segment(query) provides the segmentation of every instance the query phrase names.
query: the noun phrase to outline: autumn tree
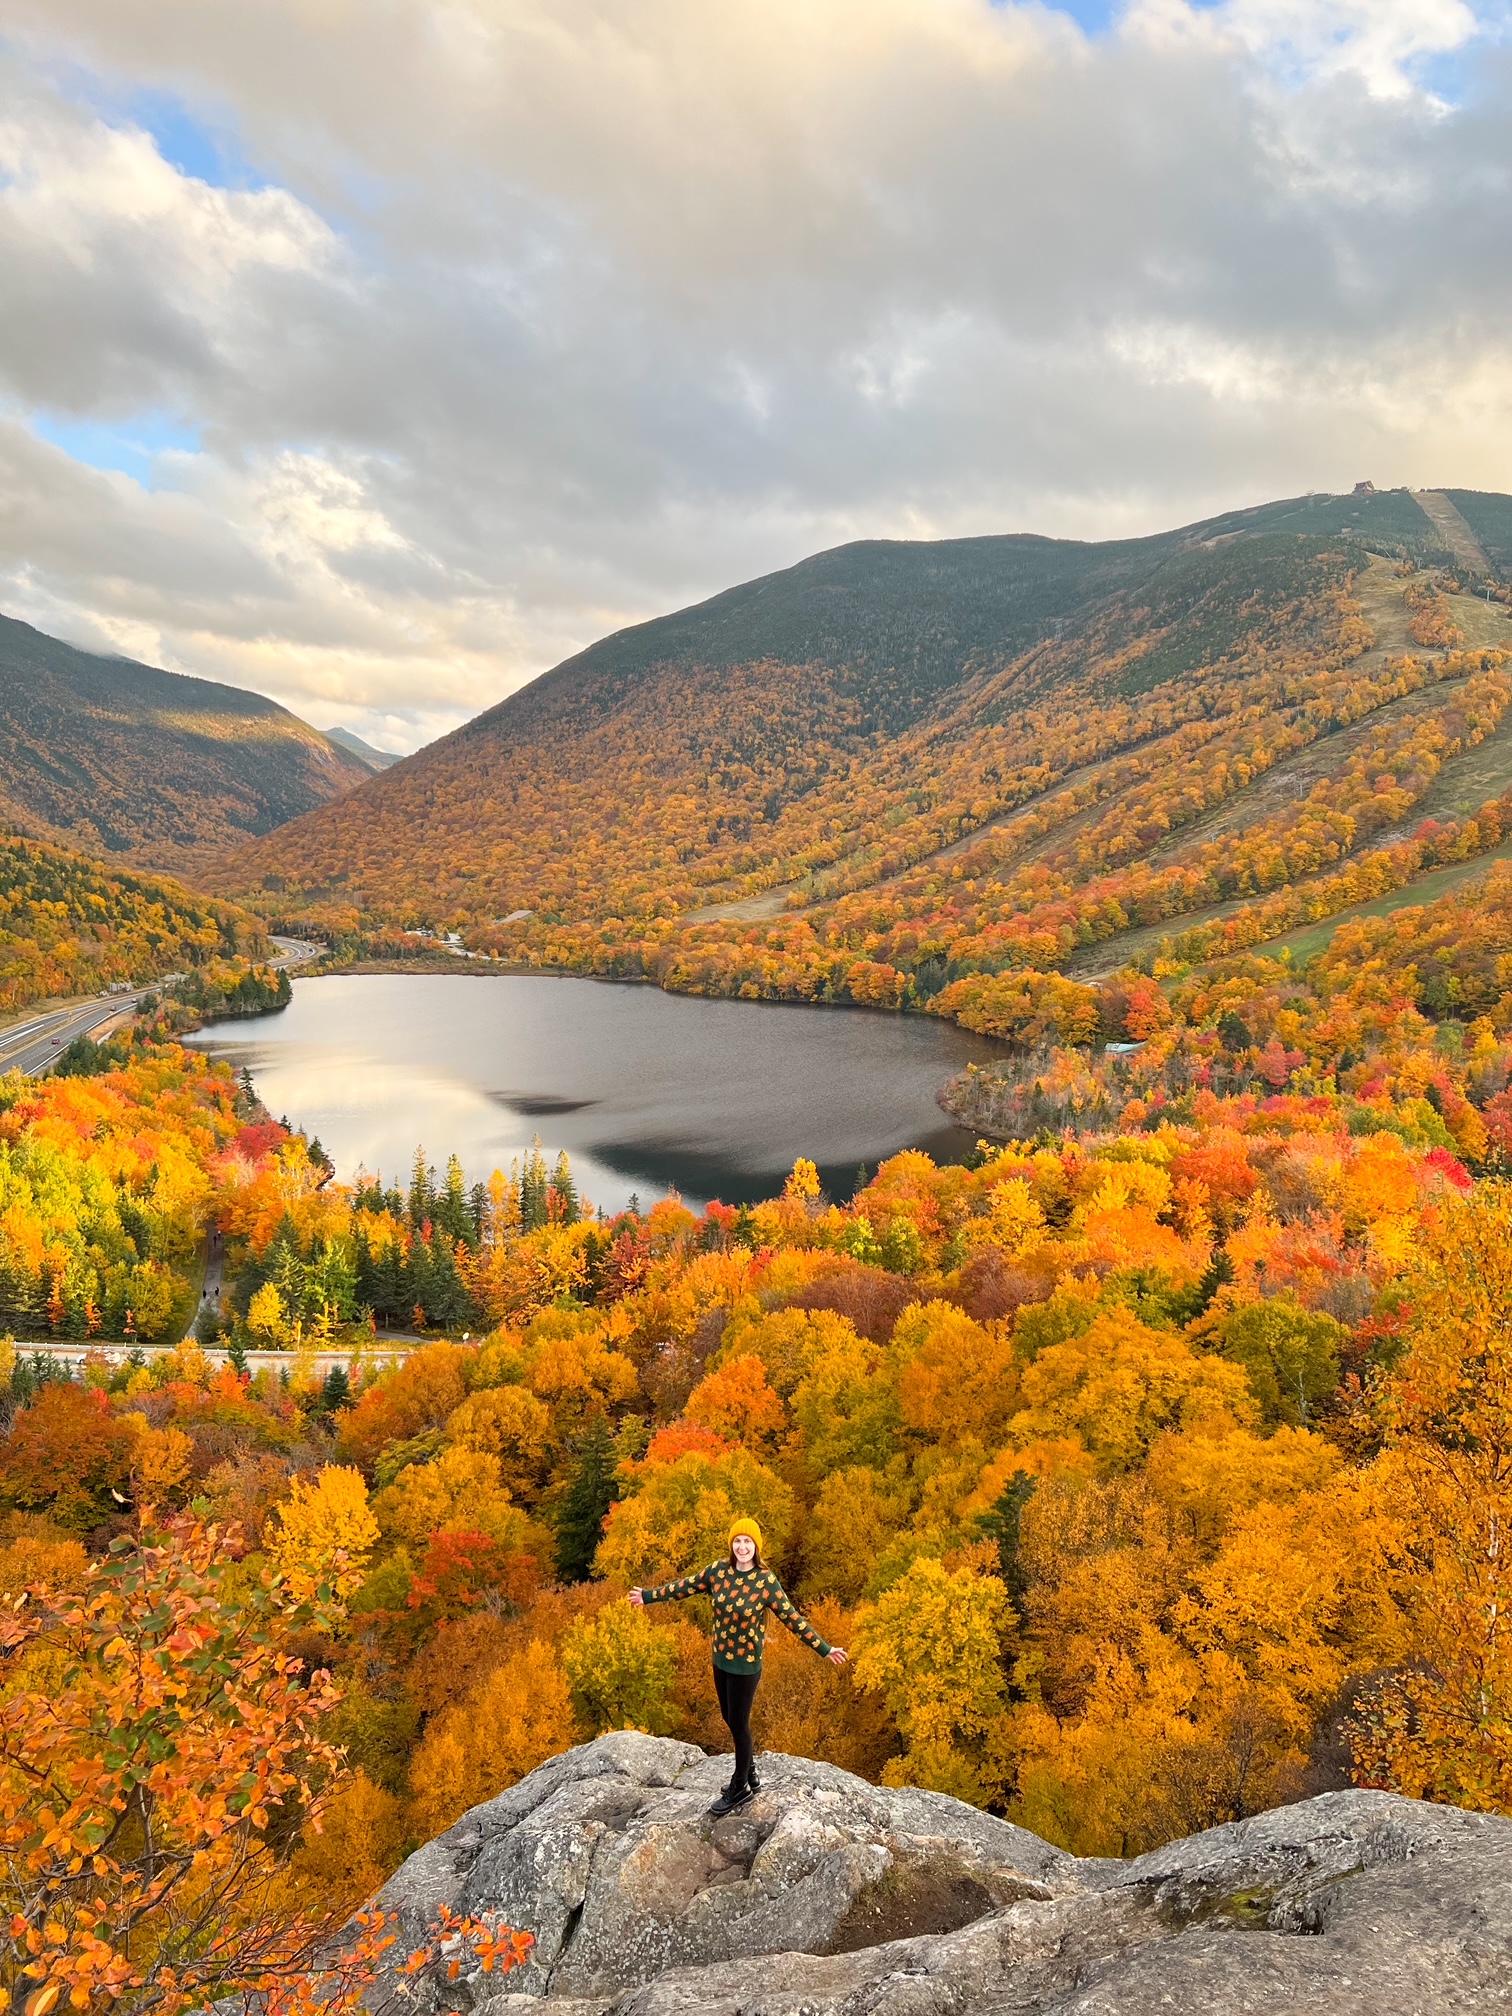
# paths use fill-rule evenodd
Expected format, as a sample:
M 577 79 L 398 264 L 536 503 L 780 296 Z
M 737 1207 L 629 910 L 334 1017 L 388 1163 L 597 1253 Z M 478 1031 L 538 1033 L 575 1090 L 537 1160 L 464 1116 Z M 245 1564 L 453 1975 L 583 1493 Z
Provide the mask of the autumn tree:
M 345 1595 L 358 1588 L 371 1553 L 380 1536 L 379 1524 L 370 1507 L 366 1483 L 359 1470 L 330 1465 L 311 1478 L 297 1475 L 290 1480 L 288 1497 L 275 1509 L 270 1524 L 271 1550 L 283 1577 L 294 1591 L 307 1595 L 317 1586 L 329 1582 Z
M 794 1518 L 794 1494 L 781 1478 L 742 1448 L 711 1455 L 691 1450 L 669 1462 L 649 1460 L 633 1467 L 626 1496 L 612 1508 L 595 1560 L 596 1572 L 632 1584 L 649 1584 L 697 1569 L 727 1552 L 730 1521 L 742 1512 L 758 1518 L 770 1553 L 777 1558 Z
M 1216 1327 L 1222 1356 L 1244 1367 L 1266 1423 L 1306 1424 L 1338 1387 L 1340 1354 L 1347 1335 L 1342 1324 L 1325 1312 L 1303 1310 L 1292 1295 L 1279 1295 L 1268 1300 L 1244 1304 L 1225 1313 Z
M 997 1577 L 976 1575 L 966 1568 L 950 1571 L 938 1560 L 923 1557 L 861 1616 L 856 1630 L 856 1683 L 880 1693 L 909 1746 L 906 1755 L 887 1766 L 884 1783 L 919 1783 L 985 1805 L 994 1791 L 994 1768 L 982 1745 L 1001 1719 L 1006 1702 L 1005 1648 L 1013 1622 L 1006 1587 Z
M 473 1691 L 429 1725 L 411 1760 L 410 1776 L 415 1824 L 427 1837 L 442 1832 L 468 1808 L 489 1799 L 579 1739 L 566 1676 L 548 1647 L 535 1640 L 490 1670 Z
M 48 1511 L 61 1525 L 84 1533 L 127 1503 L 136 1438 L 134 1428 L 113 1414 L 105 1394 L 63 1380 L 46 1384 L 18 1417 L 0 1449 L 0 1493 L 22 1509 Z
M 100 1999 L 116 2010 L 170 2015 L 234 1995 L 265 1995 L 274 2009 L 315 2007 L 312 1967 L 319 1958 L 325 2006 L 348 2009 L 371 1979 L 384 1939 L 364 1940 L 337 1960 L 330 1944 L 341 1918 L 302 1910 L 290 1859 L 343 1779 L 342 1759 L 320 1732 L 336 1694 L 326 1674 L 309 1675 L 283 1646 L 291 1626 L 328 1615 L 329 1586 L 297 1606 L 268 1572 L 249 1582 L 217 1531 L 188 1523 L 137 1543 L 122 1539 L 90 1567 L 77 1594 L 40 1586 L 0 1624 L 0 1643 L 15 1664 L 0 1710 L 0 1843 L 5 1851 L 11 1938 L 0 1958 L 0 1988 L 34 2016 Z
M 1396 1596 L 1411 1621 L 1413 1659 L 1371 1691 L 1358 1714 L 1353 1738 L 1356 1775 L 1363 1782 L 1483 1810 L 1512 1811 L 1512 1500 L 1512 1189 L 1489 1184 L 1445 1212 L 1424 1238 L 1419 1262 L 1404 1287 L 1411 1312 L 1407 1355 L 1386 1386 L 1382 1407 L 1391 1438 L 1385 1461 L 1395 1478 L 1405 1547 L 1396 1581 Z
M 672 1725 L 671 1698 L 675 1675 L 675 1658 L 668 1632 L 653 1624 L 643 1611 L 624 1604 L 612 1604 L 590 1619 L 579 1619 L 563 1641 L 560 1656 L 578 1718 L 594 1734 L 614 1728 L 633 1728 L 664 1735 Z

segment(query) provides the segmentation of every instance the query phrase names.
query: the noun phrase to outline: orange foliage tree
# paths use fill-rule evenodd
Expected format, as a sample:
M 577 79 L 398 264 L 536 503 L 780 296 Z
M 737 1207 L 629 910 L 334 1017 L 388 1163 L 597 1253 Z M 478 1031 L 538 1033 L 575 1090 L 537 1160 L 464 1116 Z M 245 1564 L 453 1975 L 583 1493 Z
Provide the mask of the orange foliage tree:
M 307 1675 L 285 1641 L 296 1624 L 322 1621 L 331 1591 L 317 1592 L 314 1606 L 294 1605 L 266 1571 L 249 1583 L 227 1550 L 234 1537 L 188 1522 L 137 1543 L 119 1541 L 88 1570 L 76 1594 L 39 1588 L 0 1624 L 0 1644 L 16 1665 L 0 1710 L 0 1852 L 5 1859 L 11 1940 L 0 1967 L 7 2003 L 21 1999 L 26 2016 L 106 2001 L 118 2010 L 175 2012 L 235 1994 L 265 1998 L 273 2008 L 351 2007 L 370 1984 L 391 1936 L 369 1915 L 355 1944 L 331 1960 L 332 1922 L 301 1907 L 290 1851 L 341 1779 L 342 1760 L 319 1729 L 336 1696 L 328 1674 Z M 528 1950 L 528 1938 L 473 1925 L 450 1928 L 477 1940 L 484 1964 L 511 1966 Z M 438 1957 L 427 1949 L 405 1963 L 417 1972 Z

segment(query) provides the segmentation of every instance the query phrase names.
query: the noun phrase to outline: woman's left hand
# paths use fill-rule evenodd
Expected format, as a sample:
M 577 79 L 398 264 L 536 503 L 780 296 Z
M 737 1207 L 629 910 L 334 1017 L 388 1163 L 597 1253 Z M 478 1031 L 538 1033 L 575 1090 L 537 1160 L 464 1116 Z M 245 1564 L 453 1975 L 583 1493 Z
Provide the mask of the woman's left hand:
M 834 1646 L 826 1656 L 829 1662 L 837 1666 L 842 1666 L 848 1661 L 849 1655 L 847 1650 Z

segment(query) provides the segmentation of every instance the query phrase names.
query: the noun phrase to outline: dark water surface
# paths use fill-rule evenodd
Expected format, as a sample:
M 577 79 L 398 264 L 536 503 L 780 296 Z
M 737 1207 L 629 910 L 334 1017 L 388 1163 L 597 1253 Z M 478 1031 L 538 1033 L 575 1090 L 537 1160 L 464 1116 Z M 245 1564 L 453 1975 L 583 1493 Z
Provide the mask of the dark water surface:
M 773 1194 L 800 1153 L 817 1161 L 831 1195 L 849 1196 L 857 1168 L 911 1145 L 955 1161 L 972 1143 L 935 1104 L 938 1087 L 968 1062 L 999 1054 L 995 1045 L 939 1021 L 856 1011 L 668 996 L 652 986 L 541 976 L 364 975 L 295 980 L 293 1004 L 280 1014 L 208 1027 L 190 1041 L 239 1068 L 248 1065 L 267 1107 L 320 1138 L 344 1178 L 359 1166 L 404 1181 L 417 1143 L 438 1164 L 455 1151 L 473 1181 L 525 1152 L 537 1133 L 549 1157 L 566 1148 L 580 1187 L 595 1204 L 617 1209 L 635 1192 L 648 1203 L 673 1186 L 699 1206 L 713 1196 L 740 1203 Z

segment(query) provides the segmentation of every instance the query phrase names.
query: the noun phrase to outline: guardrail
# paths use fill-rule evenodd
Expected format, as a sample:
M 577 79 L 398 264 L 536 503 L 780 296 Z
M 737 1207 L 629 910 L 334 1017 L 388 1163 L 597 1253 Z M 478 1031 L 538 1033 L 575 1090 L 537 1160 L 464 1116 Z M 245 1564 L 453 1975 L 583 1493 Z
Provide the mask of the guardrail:
M 133 1352 L 149 1367 L 155 1360 L 169 1355 L 181 1345 L 45 1340 L 9 1339 L 18 1356 L 37 1354 L 52 1357 L 77 1369 L 91 1357 L 116 1367 L 133 1361 Z M 365 1368 L 390 1369 L 428 1342 L 445 1340 L 410 1337 L 387 1340 L 381 1339 L 353 1348 L 317 1348 L 314 1354 L 315 1370 L 323 1372 L 338 1368 L 348 1369 L 355 1361 Z M 308 1354 L 287 1350 L 247 1350 L 244 1360 L 250 1369 L 278 1369 L 309 1361 Z M 223 1346 L 200 1347 L 205 1357 L 214 1364 L 231 1364 L 231 1356 Z M 194 1342 L 188 1337 L 181 1344 Z

